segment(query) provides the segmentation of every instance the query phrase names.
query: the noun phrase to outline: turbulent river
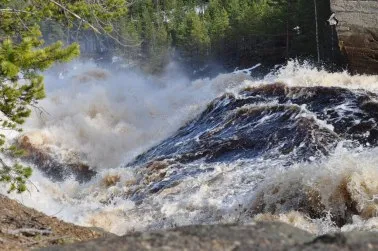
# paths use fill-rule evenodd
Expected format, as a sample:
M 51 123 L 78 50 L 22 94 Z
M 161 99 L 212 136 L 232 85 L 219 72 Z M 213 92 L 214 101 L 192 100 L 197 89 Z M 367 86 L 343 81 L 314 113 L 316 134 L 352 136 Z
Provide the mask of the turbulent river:
M 172 64 L 160 78 L 147 77 L 137 73 L 112 73 L 87 64 L 78 64 L 59 78 L 51 74 L 46 76 L 47 97 L 25 125 L 25 132 L 20 135 L 7 133 L 22 147 L 28 151 L 22 162 L 35 167 L 28 192 L 21 195 L 12 194 L 8 196 L 45 213 L 76 224 L 100 227 L 117 234 L 139 231 L 163 229 L 192 224 L 247 223 L 255 220 L 282 221 L 317 234 L 355 229 L 378 230 L 378 76 L 352 76 L 345 72 L 331 73 L 291 60 L 284 66 L 262 78 L 254 78 L 240 71 L 207 79 L 192 81 L 184 77 Z M 0 192 L 6 194 L 6 187 L 2 186 Z

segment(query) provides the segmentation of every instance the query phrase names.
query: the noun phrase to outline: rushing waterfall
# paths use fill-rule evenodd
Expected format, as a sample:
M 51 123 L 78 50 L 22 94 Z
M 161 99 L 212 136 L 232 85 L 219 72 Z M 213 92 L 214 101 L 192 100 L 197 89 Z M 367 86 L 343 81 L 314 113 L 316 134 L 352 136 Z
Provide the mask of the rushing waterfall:
M 46 112 L 42 114 L 35 112 L 21 135 L 12 135 L 17 143 L 30 153 L 23 160 L 35 168 L 31 180 L 36 187 L 30 185 L 30 193 L 8 195 L 27 205 L 65 220 L 87 226 L 96 226 L 118 234 L 139 230 L 159 229 L 191 224 L 246 223 L 255 220 L 274 220 L 283 221 L 315 233 L 355 229 L 371 229 L 378 226 L 378 127 L 378 76 L 357 75 L 351 76 L 347 72 L 331 73 L 293 61 L 258 80 L 242 72 L 222 74 L 212 79 L 188 80 L 171 65 L 164 76 L 154 78 L 135 73 L 114 73 L 85 64 L 69 70 L 65 77 L 47 76 L 47 98 L 39 104 Z M 6 188 L 1 186 L 1 191 L 5 194 Z

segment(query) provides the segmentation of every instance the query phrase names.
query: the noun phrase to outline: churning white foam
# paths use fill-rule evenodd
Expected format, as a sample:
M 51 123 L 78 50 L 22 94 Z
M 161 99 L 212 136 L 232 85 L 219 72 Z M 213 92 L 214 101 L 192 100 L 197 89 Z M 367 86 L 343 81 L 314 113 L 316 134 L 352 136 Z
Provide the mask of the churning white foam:
M 51 73 L 46 75 L 47 98 L 39 104 L 47 112 L 41 115 L 36 111 L 26 125 L 26 133 L 31 140 L 40 141 L 43 137 L 44 147 L 63 152 L 69 156 L 76 155 L 81 161 L 96 169 L 117 167 L 124 161 L 129 161 L 137 154 L 142 152 L 171 134 L 187 121 L 201 112 L 204 106 L 227 88 L 241 83 L 247 76 L 242 74 L 235 76 L 221 75 L 214 79 L 204 79 L 191 82 L 182 75 L 175 74 L 177 70 L 171 65 L 165 74 L 159 78 L 145 76 L 136 72 L 116 73 L 101 69 L 89 64 L 77 64 L 69 67 L 68 73 L 63 79 L 59 79 Z
M 377 225 L 378 168 L 377 149 L 361 149 L 348 150 L 341 145 L 331 157 L 320 162 L 284 167 L 281 160 L 257 159 L 254 163 L 238 161 L 232 163 L 202 164 L 194 168 L 214 168 L 214 172 L 205 172 L 194 178 L 188 177 L 175 186 L 154 194 L 148 194 L 141 204 L 136 203 L 128 196 L 132 191 L 143 190 L 143 186 L 135 181 L 141 177 L 153 179 L 150 173 L 131 168 L 120 168 L 119 165 L 130 160 L 135 156 L 173 133 L 186 122 L 201 112 L 209 101 L 226 91 L 236 91 L 242 87 L 280 81 L 292 86 L 338 86 L 352 88 L 361 88 L 374 91 L 378 86 L 378 76 L 352 76 L 345 72 L 331 73 L 292 61 L 285 66 L 261 80 L 255 80 L 242 74 L 223 74 L 213 79 L 203 79 L 191 82 L 171 68 L 160 78 L 147 77 L 137 73 L 112 73 L 87 64 L 78 64 L 75 69 L 71 68 L 63 79 L 47 75 L 47 98 L 39 104 L 48 112 L 41 117 L 36 111 L 26 125 L 26 132 L 34 143 L 46 151 L 58 152 L 57 158 L 68 155 L 73 155 L 97 170 L 98 174 L 89 182 L 80 184 L 73 179 L 67 179 L 62 182 L 52 182 L 36 169 L 31 180 L 39 190 L 30 185 L 30 193 L 9 196 L 46 213 L 80 225 L 101 227 L 116 234 L 123 234 L 130 231 L 166 228 L 182 225 L 209 223 L 248 222 L 252 219 L 248 213 L 258 198 L 266 204 L 281 207 L 273 217 L 261 215 L 255 219 L 284 221 L 315 233 L 355 229 L 374 229 Z M 348 200 L 352 200 L 359 216 L 352 216 L 352 221 L 340 229 L 334 225 L 328 216 L 318 219 L 310 219 L 305 214 L 289 210 L 295 207 L 294 195 L 313 191 L 324 207 L 319 210 L 327 215 L 344 211 L 346 203 L 340 188 L 349 195 Z M 0 190 L 5 194 L 6 189 L 2 184 Z
M 252 201 L 251 208 L 263 208 L 262 212 L 273 213 L 281 216 L 274 220 L 285 221 L 287 214 L 293 210 L 297 209 L 316 216 L 327 215 L 319 218 L 334 217 L 340 219 L 350 221 L 340 229 L 343 231 L 354 229 L 369 229 L 373 223 L 377 227 L 378 207 L 378 169 L 377 165 L 378 157 L 378 149 L 359 149 L 349 150 L 343 147 L 341 142 L 333 154 L 328 158 L 319 162 L 296 164 L 287 170 L 279 169 L 266 172 L 266 178 L 254 195 L 256 196 Z M 334 224 L 326 224 L 317 230 L 321 233 L 325 232 L 324 227 L 328 230 L 336 229 Z M 307 221 L 318 224 L 320 220 L 307 219 Z M 293 218 L 293 224 L 298 220 L 302 220 L 303 216 L 297 218 Z
M 340 87 L 354 89 L 363 89 L 371 91 L 378 91 L 378 75 L 351 75 L 346 71 L 330 73 L 323 68 L 318 68 L 308 62 L 300 62 L 296 60 L 289 60 L 287 64 L 281 67 L 267 75 L 266 75 L 262 81 L 256 81 L 260 84 L 265 84 L 275 82 L 281 82 L 286 84 L 289 86 L 295 86 L 312 87 L 316 86 L 335 87 Z M 246 85 L 253 85 L 255 81 L 246 81 Z

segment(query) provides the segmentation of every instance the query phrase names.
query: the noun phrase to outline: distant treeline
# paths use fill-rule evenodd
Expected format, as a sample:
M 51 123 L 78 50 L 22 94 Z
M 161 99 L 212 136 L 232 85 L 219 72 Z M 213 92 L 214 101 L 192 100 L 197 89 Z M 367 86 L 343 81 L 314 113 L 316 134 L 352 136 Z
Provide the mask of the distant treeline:
M 269 65 L 283 62 L 288 58 L 304 58 L 317 59 L 316 29 L 315 18 L 315 1 L 317 9 L 320 59 L 324 61 L 335 61 L 337 46 L 336 35 L 326 21 L 330 14 L 329 0 L 155 0 L 134 0 L 129 6 L 127 14 L 121 17 L 113 24 L 114 28 L 111 33 L 115 40 L 105 36 L 99 36 L 90 31 L 77 33 L 64 29 L 53 23 L 45 22 L 43 26 L 45 31 L 46 40 L 54 40 L 64 38 L 71 41 L 79 40 L 82 47 L 82 54 L 99 58 L 116 55 L 120 56 L 130 65 L 140 67 L 147 72 L 156 73 L 160 72 L 171 58 L 186 65 L 191 70 L 198 70 L 208 65 L 218 64 L 227 69 L 250 66 L 256 63 L 263 63 Z

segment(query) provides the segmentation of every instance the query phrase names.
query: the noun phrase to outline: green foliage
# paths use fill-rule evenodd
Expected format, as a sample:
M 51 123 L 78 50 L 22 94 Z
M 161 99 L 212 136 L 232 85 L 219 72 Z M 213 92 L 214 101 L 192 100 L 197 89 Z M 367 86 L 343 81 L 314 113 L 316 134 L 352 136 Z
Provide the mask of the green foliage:
M 182 23 L 180 23 L 176 31 L 176 44 L 182 51 L 184 57 L 192 63 L 195 64 L 199 62 L 203 62 L 207 56 L 208 51 L 210 43 L 210 38 L 206 27 L 203 19 L 193 11 L 190 11 L 185 17 Z
M 226 37 L 228 29 L 230 28 L 229 21 L 229 15 L 225 8 L 222 6 L 219 0 L 210 0 L 209 5 L 206 12 L 206 19 L 208 28 L 208 32 L 211 39 L 213 43 L 215 43 L 222 39 Z
M 2 162 L 3 166 L 1 170 L 0 168 L 0 182 L 10 183 L 9 184 L 8 194 L 9 193 L 15 191 L 19 193 L 25 192 L 27 189 L 26 183 L 29 178 L 31 177 L 32 173 L 32 168 L 24 166 L 20 164 L 16 163 L 12 166 L 11 167 L 7 166 L 3 163 Z
M 74 41 L 84 41 L 99 40 L 100 52 L 104 54 L 102 48 L 111 49 L 124 57 L 130 64 L 138 65 L 144 70 L 151 73 L 160 73 L 172 56 L 197 70 L 212 61 L 223 62 L 226 67 L 247 66 L 257 62 L 278 63 L 290 57 L 313 57 L 316 53 L 314 15 L 313 1 L 303 0 L 145 0 L 131 1 L 127 8 L 127 0 L 0 0 L 0 110 L 4 116 L 0 116 L 0 128 L 21 131 L 21 126 L 31 112 L 31 107 L 36 106 L 39 100 L 45 96 L 42 72 L 56 62 L 66 62 L 79 55 L 79 45 Z M 326 20 L 329 14 L 329 1 L 318 1 L 319 20 Z M 321 56 L 326 59 L 327 27 L 320 25 Z M 9 146 L 5 137 L 0 137 L 0 144 L 4 152 L 15 154 L 18 150 Z M 5 168 L 5 163 L 0 169 L 3 173 L 16 168 Z M 89 43 L 88 48 L 94 48 L 93 43 Z M 21 174 L 15 171 L 15 177 Z M 298 25 L 300 30 L 293 30 Z
M 156 0 L 141 0 L 131 5 L 127 15 L 117 21 L 118 25 L 128 27 L 121 32 L 122 36 L 134 41 L 134 46 L 130 47 L 123 51 L 125 58 L 136 62 L 144 68 L 161 69 L 168 56 L 174 55 L 177 59 L 190 65 L 200 67 L 212 60 L 232 65 L 233 67 L 241 65 L 246 61 L 247 66 L 254 62 L 269 61 L 276 62 L 289 57 L 310 57 L 316 54 L 314 15 L 313 1 L 302 0 Z M 325 20 L 329 12 L 329 3 L 319 0 L 320 20 Z M 327 31 L 326 27 L 321 27 L 320 35 L 327 38 Z M 326 47 L 326 39 L 322 39 L 323 47 Z M 293 30 L 299 25 L 300 30 Z
M 48 25 L 60 33 L 59 38 L 63 38 L 62 28 L 67 27 L 86 27 L 97 33 L 108 34 L 113 31 L 112 21 L 126 14 L 126 0 L 106 0 L 99 2 L 84 0 L 0 0 L 0 113 L 0 129 L 22 131 L 21 126 L 30 115 L 32 107 L 36 107 L 39 101 L 45 97 L 44 79 L 41 73 L 57 62 L 67 62 L 81 54 L 78 43 L 73 43 L 65 46 L 62 42 L 53 37 L 49 38 L 49 44 L 45 45 L 41 31 Z M 32 169 L 17 163 L 9 166 L 0 158 L 0 182 L 9 183 L 9 192 L 16 191 L 20 193 L 27 189 L 26 182 L 32 173 Z M 1 153 L 18 158 L 23 155 L 24 151 L 8 143 L 6 137 L 1 133 L 0 138 Z

